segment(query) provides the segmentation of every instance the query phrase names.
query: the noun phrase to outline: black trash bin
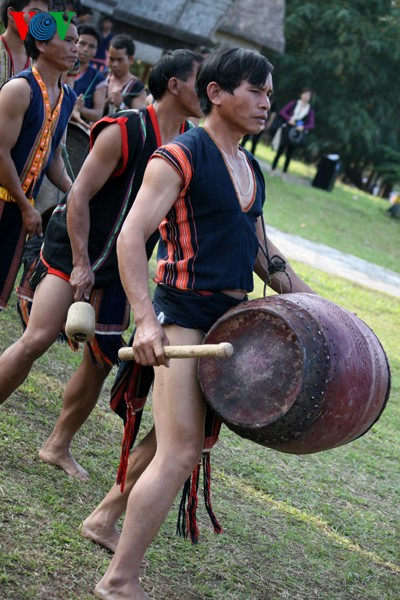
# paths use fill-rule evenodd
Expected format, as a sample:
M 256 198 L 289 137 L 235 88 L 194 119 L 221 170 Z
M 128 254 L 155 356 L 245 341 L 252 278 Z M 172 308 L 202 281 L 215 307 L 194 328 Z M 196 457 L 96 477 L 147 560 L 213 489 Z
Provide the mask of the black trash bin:
M 396 203 L 391 206 L 390 207 L 387 211 L 391 217 L 396 218 L 400 218 L 400 203 Z
M 336 154 L 323 155 L 319 162 L 316 174 L 312 182 L 312 186 L 328 191 L 330 191 L 333 189 L 336 178 L 337 172 L 339 169 L 339 161 L 340 157 Z

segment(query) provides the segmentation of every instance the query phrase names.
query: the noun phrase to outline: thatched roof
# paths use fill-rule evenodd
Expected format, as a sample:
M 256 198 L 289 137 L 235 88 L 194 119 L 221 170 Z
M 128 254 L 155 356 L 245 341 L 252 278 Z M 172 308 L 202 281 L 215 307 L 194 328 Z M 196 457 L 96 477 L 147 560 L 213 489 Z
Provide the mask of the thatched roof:
M 232 5 L 228 9 L 219 25 L 217 33 L 217 37 L 227 39 L 231 38 L 236 41 L 241 40 L 248 45 L 258 47 L 267 47 L 282 52 L 285 46 L 284 29 L 285 5 L 285 0 L 235 0 Z
M 146 38 L 146 33 L 151 32 L 153 43 L 164 47 L 173 46 L 177 47 L 182 46 L 182 42 L 187 45 L 193 46 L 206 45 L 210 43 L 210 37 L 233 0 L 214 0 L 211 5 L 208 0 L 176 0 L 168 2 L 161 0 L 144 0 L 134 3 L 130 0 L 120 0 L 114 14 L 115 18 L 124 17 L 126 21 L 136 29 L 138 39 L 144 40 L 139 29 L 143 31 Z
M 83 0 L 82 4 L 98 14 L 110 14 L 115 20 L 115 31 L 129 33 L 137 41 L 160 49 L 186 47 L 213 46 L 217 41 L 225 39 L 242 46 L 259 48 L 266 46 L 280 51 L 284 50 L 284 38 L 283 27 L 285 7 L 285 0 L 213 0 Z
M 105 0 L 98 2 L 91 0 L 84 0 L 83 4 L 97 11 L 112 15 L 116 22 L 116 30 L 124 28 L 132 34 L 135 39 L 164 48 L 188 46 L 192 47 L 211 44 L 212 36 L 224 15 L 234 0 L 172 0 Z

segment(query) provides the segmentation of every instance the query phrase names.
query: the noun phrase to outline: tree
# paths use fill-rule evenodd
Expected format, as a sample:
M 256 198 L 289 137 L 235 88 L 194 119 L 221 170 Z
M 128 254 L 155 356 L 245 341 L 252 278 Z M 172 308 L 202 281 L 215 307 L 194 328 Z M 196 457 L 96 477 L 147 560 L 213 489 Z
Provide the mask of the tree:
M 315 106 L 317 126 L 307 154 L 334 152 L 340 155 L 344 174 L 362 188 L 363 175 L 377 169 L 385 154 L 385 168 L 387 172 L 388 149 L 400 151 L 400 123 L 398 117 L 398 109 L 400 93 L 400 80 L 398 76 L 400 25 L 399 1 L 383 0 L 331 0 L 326 4 L 316 0 L 288 0 L 286 6 L 285 34 L 287 46 L 284 54 L 272 56 L 275 65 L 274 86 L 277 93 L 278 107 L 297 95 L 302 87 L 309 86 L 315 90 Z

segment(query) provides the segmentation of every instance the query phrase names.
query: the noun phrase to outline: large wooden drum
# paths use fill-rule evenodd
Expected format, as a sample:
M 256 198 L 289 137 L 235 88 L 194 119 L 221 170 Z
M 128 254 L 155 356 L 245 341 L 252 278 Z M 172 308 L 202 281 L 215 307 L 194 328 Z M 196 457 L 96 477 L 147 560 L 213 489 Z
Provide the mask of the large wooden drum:
M 379 418 L 388 400 L 390 389 L 390 371 L 385 353 L 378 339 L 371 329 L 354 314 L 322 297 L 310 294 L 283 294 L 243 303 L 229 311 L 219 319 L 206 336 L 204 343 L 230 342 L 235 347 L 232 358 L 203 358 L 199 360 L 199 381 L 207 401 L 225 424 L 241 436 L 276 450 L 296 454 L 314 453 L 348 443 L 366 433 Z

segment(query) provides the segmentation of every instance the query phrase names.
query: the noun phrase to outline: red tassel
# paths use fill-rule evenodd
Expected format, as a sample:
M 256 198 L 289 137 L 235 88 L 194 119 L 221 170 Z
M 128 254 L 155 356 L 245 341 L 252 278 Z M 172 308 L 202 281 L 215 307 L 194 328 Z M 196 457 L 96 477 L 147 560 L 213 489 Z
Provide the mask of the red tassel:
M 134 440 L 136 413 L 133 409 L 131 403 L 125 398 L 127 406 L 127 415 L 125 424 L 119 465 L 116 478 L 116 483 L 121 486 L 121 493 L 125 492 L 124 491 L 129 456 L 131 447 Z
M 192 543 L 198 543 L 199 531 L 197 523 L 196 515 L 198 504 L 198 498 L 197 493 L 199 481 L 200 464 L 198 464 L 193 471 L 191 478 L 191 484 L 187 507 L 186 515 L 187 527 L 187 531 Z

